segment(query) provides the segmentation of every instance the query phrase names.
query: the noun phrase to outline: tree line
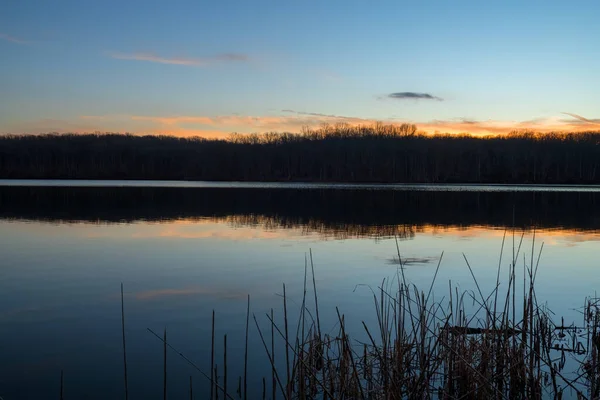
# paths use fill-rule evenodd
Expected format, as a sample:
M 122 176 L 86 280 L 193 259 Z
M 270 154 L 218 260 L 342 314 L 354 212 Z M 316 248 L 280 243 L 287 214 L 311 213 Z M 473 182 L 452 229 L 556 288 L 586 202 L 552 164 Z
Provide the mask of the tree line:
M 141 179 L 174 180 L 344 182 L 402 183 L 490 183 L 515 184 L 600 184 L 600 132 L 566 133 L 538 133 L 525 131 L 487 137 L 476 137 L 468 135 L 427 135 L 419 132 L 413 124 L 396 125 L 350 126 L 342 124 L 304 130 L 301 134 L 273 133 L 243 135 L 233 134 L 225 140 L 106 133 L 80 134 L 9 135 L 0 137 L 0 179 Z

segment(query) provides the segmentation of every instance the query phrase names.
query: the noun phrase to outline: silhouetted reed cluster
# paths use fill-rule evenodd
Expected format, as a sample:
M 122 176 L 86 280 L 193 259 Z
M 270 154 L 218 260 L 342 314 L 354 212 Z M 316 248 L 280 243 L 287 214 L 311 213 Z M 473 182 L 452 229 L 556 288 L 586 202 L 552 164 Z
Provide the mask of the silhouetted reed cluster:
M 474 281 L 474 291 L 460 292 L 450 284 L 448 294 L 439 301 L 433 293 L 443 254 L 439 259 L 431 286 L 424 292 L 407 282 L 399 252 L 400 268 L 395 278 L 372 290 L 376 323 L 372 325 L 362 322 L 363 333 L 349 332 L 347 322 L 353 315 L 344 315 L 336 308 L 335 330 L 325 329 L 319 315 L 319 302 L 311 253 L 305 264 L 304 288 L 300 312 L 295 320 L 290 319 L 285 284 L 283 288 L 282 318 L 275 318 L 273 308 L 260 325 L 257 315 L 251 314 L 249 296 L 246 321 L 246 351 L 242 354 L 227 355 L 227 337 L 223 356 L 215 348 L 215 322 L 213 310 L 212 331 L 211 372 L 204 371 L 177 350 L 171 348 L 198 370 L 210 384 L 210 392 L 201 394 L 212 399 L 272 398 L 291 399 L 530 399 L 555 398 L 598 399 L 600 394 L 600 299 L 587 298 L 581 311 L 583 324 L 576 326 L 554 321 L 552 312 L 538 300 L 534 289 L 541 251 L 534 257 L 535 236 L 533 242 L 531 259 L 526 261 L 522 253 L 523 235 L 520 240 L 514 247 L 508 270 L 502 270 L 502 257 L 499 261 L 495 289 L 484 294 L 466 257 L 465 262 Z M 248 391 L 248 342 L 251 320 L 270 362 L 262 380 L 262 394 Z M 227 366 L 233 356 L 244 365 L 243 376 L 228 376 Z M 163 337 L 151 331 L 167 349 L 166 332 Z M 502 275 L 508 278 L 505 290 L 500 291 Z M 523 259 L 523 267 L 516 267 L 519 259 Z
M 225 140 L 108 134 L 79 135 L 75 134 L 13 135 L 0 137 L 0 178 L 11 179 L 20 178 L 202 180 L 233 181 L 259 181 L 451 183 L 482 183 L 585 184 L 600 183 L 600 132 L 568 133 L 539 133 L 524 131 L 481 138 L 468 135 L 426 135 L 410 124 L 394 125 L 350 126 L 341 124 L 305 130 L 301 133 L 270 133 L 245 135 L 233 134 Z

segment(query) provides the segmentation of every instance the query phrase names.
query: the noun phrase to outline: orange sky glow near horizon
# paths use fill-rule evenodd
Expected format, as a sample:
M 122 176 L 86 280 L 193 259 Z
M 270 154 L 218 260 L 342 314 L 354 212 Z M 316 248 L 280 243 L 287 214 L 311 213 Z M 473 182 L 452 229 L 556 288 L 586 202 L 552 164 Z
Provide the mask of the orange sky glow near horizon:
M 483 121 L 462 119 L 456 120 L 437 120 L 421 122 L 391 119 L 386 120 L 330 115 L 315 113 L 294 113 L 290 110 L 289 114 L 268 116 L 245 116 L 235 115 L 213 116 L 154 116 L 132 115 L 84 115 L 68 121 L 60 120 L 43 120 L 9 127 L 2 134 L 74 133 L 114 132 L 142 135 L 155 134 L 182 137 L 201 137 L 215 139 L 225 139 L 233 132 L 243 134 L 273 132 L 282 132 L 299 133 L 305 128 L 319 128 L 326 124 L 334 126 L 338 124 L 371 126 L 377 123 L 399 125 L 406 123 L 415 124 L 419 131 L 431 134 L 470 134 L 476 136 L 501 135 L 516 131 L 533 131 L 541 133 L 556 132 L 581 132 L 600 131 L 600 120 L 587 118 L 575 114 L 565 113 L 559 116 L 543 118 L 526 121 L 499 121 L 489 120 Z

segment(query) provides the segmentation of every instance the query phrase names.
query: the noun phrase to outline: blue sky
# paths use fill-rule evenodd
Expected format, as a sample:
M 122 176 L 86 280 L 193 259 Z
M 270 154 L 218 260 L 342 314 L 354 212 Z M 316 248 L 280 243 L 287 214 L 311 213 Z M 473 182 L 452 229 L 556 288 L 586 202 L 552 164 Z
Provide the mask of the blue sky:
M 221 136 L 230 131 L 248 132 L 277 130 L 298 131 L 302 126 L 326 123 L 414 122 L 426 130 L 496 133 L 515 128 L 554 129 L 600 129 L 600 53 L 598 49 L 600 6 L 599 1 L 496 1 L 492 2 L 472 1 L 305 1 L 301 2 L 245 1 L 206 2 L 192 1 L 8 1 L 0 14 L 0 133 L 20 133 L 106 131 Z

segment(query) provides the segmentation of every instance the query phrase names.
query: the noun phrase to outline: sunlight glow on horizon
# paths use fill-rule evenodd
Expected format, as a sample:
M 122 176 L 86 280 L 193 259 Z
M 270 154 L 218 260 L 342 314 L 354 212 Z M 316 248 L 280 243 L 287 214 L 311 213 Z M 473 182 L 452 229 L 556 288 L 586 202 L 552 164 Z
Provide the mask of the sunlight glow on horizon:
M 415 124 L 420 132 L 428 134 L 468 134 L 476 136 L 502 135 L 517 131 L 529 131 L 539 133 L 561 132 L 570 133 L 600 131 L 600 121 L 585 118 L 574 114 L 564 113 L 561 117 L 543 118 L 531 121 L 518 122 L 512 121 L 476 121 L 468 120 L 417 122 L 396 120 L 391 118 L 386 120 L 327 115 L 315 113 L 298 113 L 301 115 L 246 116 L 234 115 L 210 117 L 206 116 L 168 116 L 114 115 L 98 116 L 90 115 L 80 116 L 77 122 L 61 124 L 61 121 L 54 122 L 54 128 L 44 130 L 43 126 L 49 126 L 47 121 L 4 132 L 6 134 L 85 133 L 105 132 L 110 133 L 127 133 L 141 135 L 166 135 L 180 137 L 201 137 L 213 139 L 227 138 L 231 133 L 248 134 L 274 132 L 301 133 L 304 128 L 316 129 L 327 125 L 334 127 L 339 123 L 353 127 L 359 126 Z

